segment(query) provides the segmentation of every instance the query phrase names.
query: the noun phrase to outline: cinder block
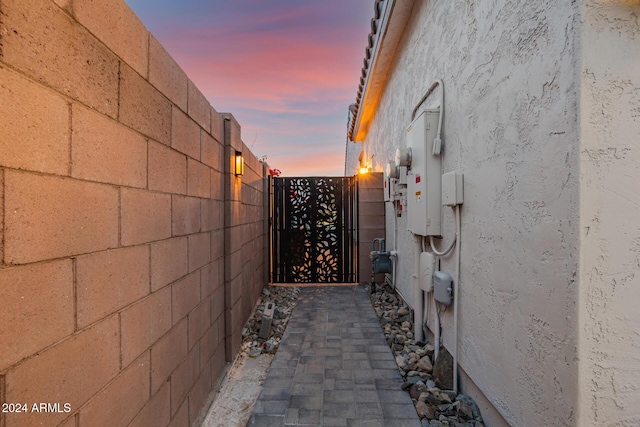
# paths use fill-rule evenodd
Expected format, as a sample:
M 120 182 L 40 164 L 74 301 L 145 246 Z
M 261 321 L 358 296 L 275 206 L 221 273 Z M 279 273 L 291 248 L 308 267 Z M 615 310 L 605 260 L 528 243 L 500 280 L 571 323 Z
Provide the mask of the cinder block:
M 0 71 L 0 115 L 3 119 L 0 123 L 0 165 L 67 176 L 69 167 L 69 107 L 65 99 L 46 88 L 32 82 L 4 66 Z
M 42 352 L 36 357 L 28 359 L 6 373 L 6 402 L 58 402 L 69 403 L 72 409 L 80 407 L 119 373 L 119 346 L 120 342 L 118 316 L 112 316 L 93 326 L 64 340 Z M 64 413 L 8 413 L 6 419 L 6 426 L 57 425 L 70 414 Z
M 203 130 L 201 131 L 201 161 L 219 172 L 223 172 L 223 164 L 224 148 L 223 144 L 219 142 Z
M 148 177 L 149 189 L 166 192 L 182 194 L 186 194 L 187 172 L 187 167 L 186 156 L 172 149 L 154 141 L 149 141 L 148 164 L 148 168 L 149 172 Z
M 123 366 L 126 366 L 134 360 L 154 343 L 171 328 L 171 295 L 170 288 L 167 287 L 156 292 L 122 311 L 120 315 L 121 321 L 122 345 L 122 360 Z
M 187 111 L 189 116 L 193 118 L 198 124 L 208 132 L 211 132 L 211 106 L 206 98 L 194 84 L 191 80 L 188 80 L 188 106 Z
M 384 218 L 385 212 L 384 201 L 380 201 L 378 202 L 363 202 L 359 203 L 359 214 L 360 218 L 365 218 L 374 216 L 376 217 L 380 217 Z
M 148 72 L 148 55 L 149 33 L 140 20 L 124 1 L 106 2 L 98 2 L 91 0 L 73 0 L 73 11 L 77 20 L 114 52 L 140 74 L 146 77 Z
M 173 323 L 175 324 L 185 317 L 186 317 L 189 312 L 199 304 L 200 300 L 200 272 L 199 270 L 172 284 L 171 290 L 172 288 L 172 313 Z
M 63 423 L 58 425 L 58 427 L 75 427 L 77 426 L 76 422 L 76 418 L 80 419 L 79 418 L 79 414 L 77 413 L 76 413 L 64 421 L 63 422 Z
M 225 251 L 224 242 L 224 229 L 220 229 L 211 232 L 211 259 L 214 260 L 218 259 L 224 256 L 224 249 Z
M 385 222 L 384 212 L 380 215 L 359 215 L 358 226 L 360 230 L 370 229 L 382 230 L 382 237 L 384 237 Z
M 149 81 L 170 100 L 184 111 L 187 111 L 188 85 L 188 78 L 186 74 L 153 35 L 150 35 L 150 46 L 149 77 Z
M 50 86 L 56 90 L 97 110 L 112 117 L 116 117 L 118 109 L 118 76 L 119 62 L 117 57 L 92 35 L 52 2 L 39 0 L 25 0 L 21 1 L 2 2 L 3 21 L 2 58 L 3 62 Z
M 358 192 L 358 198 L 360 204 L 377 203 L 384 205 L 383 192 L 382 186 L 379 188 L 360 188 Z
M 126 65 L 122 64 L 121 69 L 119 105 L 119 120 L 123 123 L 160 142 L 169 145 L 171 133 L 171 104 L 157 89 Z
M 73 272 L 71 259 L 42 264 L 36 264 L 0 270 L 0 300 L 3 307 L 0 311 L 0 343 L 0 372 L 22 359 L 60 340 L 74 331 Z
M 226 340 L 227 344 L 225 350 L 226 354 L 225 355 L 226 359 L 229 363 L 233 361 L 240 348 L 242 341 L 241 332 L 241 328 L 238 328 L 234 330 L 233 329 L 232 333 L 226 336 Z
M 188 354 L 176 369 L 171 376 L 171 402 L 172 414 L 175 414 L 179 407 L 186 398 L 188 393 L 194 384 L 199 375 L 199 348 L 197 344 Z
M 214 290 L 224 284 L 219 282 L 218 262 L 214 261 L 204 266 L 201 270 L 201 298 L 203 299 L 211 295 Z
M 226 314 L 219 318 L 215 322 L 218 326 L 219 341 L 219 345 L 225 346 L 226 348 L 226 317 L 225 319 Z M 215 353 L 214 356 L 215 358 Z
M 229 275 L 231 278 L 235 278 L 242 273 L 242 268 L 244 265 L 245 258 L 242 254 L 242 251 L 237 251 L 227 255 L 230 259 L 229 266 Z
M 204 368 L 200 373 L 200 374 L 192 388 L 189 395 L 189 405 L 190 423 L 193 425 L 200 412 L 201 409 L 208 396 L 212 386 L 210 365 L 206 364 Z
M 170 420 L 170 383 L 164 382 L 162 386 L 136 416 L 128 427 L 166 426 Z
M 383 188 L 383 172 L 375 172 L 363 175 L 357 175 L 358 182 L 360 189 L 379 189 L 381 192 Z
M 150 379 L 150 367 L 149 352 L 146 352 L 118 375 L 114 381 L 97 395 L 84 407 L 80 411 L 80 425 L 95 426 L 127 426 L 145 404 L 149 401 Z
M 174 106 L 172 109 L 172 121 L 171 142 L 171 146 L 175 149 L 191 157 L 200 160 L 200 139 L 201 129 L 198 124 L 178 108 Z
M 212 106 L 211 109 L 211 136 L 216 139 L 219 143 L 223 144 L 224 142 L 223 137 L 224 139 L 224 131 L 223 118 L 222 114 L 218 113 Z
M 149 293 L 149 246 L 140 246 L 106 251 L 78 257 L 76 261 L 77 289 L 77 315 L 78 327 L 82 328 L 136 301 Z
M 226 146 L 227 142 L 233 150 L 243 151 L 243 143 L 241 139 L 241 126 L 232 114 L 228 113 L 221 113 L 223 122 L 225 139 L 224 143 Z
M 119 123 L 105 116 L 75 104 L 72 111 L 72 176 L 83 179 L 143 188 L 147 187 L 147 142 L 144 137 Z
M 209 198 L 211 194 L 211 169 L 207 166 L 195 160 L 188 158 L 188 170 L 187 191 L 188 195 L 205 198 Z
M 217 324 L 212 324 L 214 325 L 210 325 L 203 335 L 200 340 L 200 369 L 202 369 L 205 364 L 209 363 L 211 358 L 219 346 L 219 329 Z
M 188 402 L 189 401 L 185 400 L 180 406 L 174 414 L 173 409 L 171 412 L 173 416 L 170 423 L 167 427 L 190 427 L 189 419 L 188 406 Z
M 194 271 L 202 267 L 211 261 L 210 248 L 210 233 L 200 233 L 200 234 L 188 236 L 189 246 L 189 272 Z
M 4 224 L 4 169 L 0 168 L 0 224 Z M 4 264 L 4 243 L 0 247 L 0 266 Z M 0 226 L 0 242 L 4 242 L 4 226 Z
M 70 13 L 72 12 L 72 4 L 73 0 L 54 0 L 54 2 L 60 6 L 62 8 L 66 10 Z
M 368 252 L 364 252 L 368 257 L 368 254 L 371 250 L 371 244 L 375 238 L 381 238 L 385 237 L 385 229 L 370 229 L 359 229 L 359 243 L 364 246 L 364 247 Z
M 224 323 L 225 299 L 224 290 L 224 286 L 222 286 L 216 289 L 211 297 L 211 323 L 214 323 L 215 321 L 222 320 Z
M 187 274 L 187 254 L 188 246 L 186 238 L 174 238 L 156 242 L 151 244 L 151 288 L 152 292 L 161 288 Z
M 171 196 L 168 194 L 164 194 L 141 190 L 122 188 L 121 193 L 121 243 L 126 246 L 150 242 L 171 237 Z
M 225 356 L 225 350 L 224 339 L 218 347 L 214 353 L 211 359 L 211 364 L 212 384 L 215 384 L 225 370 L 226 363 Z
M 229 282 L 225 282 L 225 308 L 228 312 L 231 310 L 237 309 L 238 303 L 241 298 L 243 294 L 244 288 L 243 283 L 243 279 L 241 274 L 239 274 Z M 229 323 L 226 330 L 227 334 L 231 332 L 231 327 L 236 327 L 235 323 Z
M 217 200 L 224 200 L 224 174 L 215 170 L 211 170 L 211 198 Z
M 187 318 L 176 325 L 155 344 L 151 350 L 151 362 L 152 370 L 151 374 L 152 392 L 158 390 L 162 385 L 166 383 L 168 378 L 188 352 L 188 335 Z
M 5 170 L 5 263 L 25 263 L 97 251 L 118 246 L 118 193 L 116 188 L 105 185 L 74 180 L 74 179 L 44 176 L 9 170 Z
M 196 233 L 200 231 L 201 202 L 199 198 L 172 195 L 172 234 L 176 236 Z
M 188 315 L 189 331 L 188 335 L 189 339 L 189 348 L 192 348 L 210 326 L 210 302 L 209 298 L 206 298 Z
M 222 201 L 206 198 L 208 199 L 201 199 L 201 217 L 202 231 L 220 230 L 224 225 L 224 205 Z

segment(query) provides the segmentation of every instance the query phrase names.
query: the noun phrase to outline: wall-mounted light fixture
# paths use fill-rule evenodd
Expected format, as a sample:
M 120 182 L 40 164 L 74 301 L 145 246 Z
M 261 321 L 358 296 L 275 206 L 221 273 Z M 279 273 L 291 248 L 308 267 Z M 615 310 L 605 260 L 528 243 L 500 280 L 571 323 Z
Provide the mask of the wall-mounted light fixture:
M 235 153 L 235 175 L 238 176 L 242 176 L 244 173 L 244 158 L 241 152 L 237 151 Z

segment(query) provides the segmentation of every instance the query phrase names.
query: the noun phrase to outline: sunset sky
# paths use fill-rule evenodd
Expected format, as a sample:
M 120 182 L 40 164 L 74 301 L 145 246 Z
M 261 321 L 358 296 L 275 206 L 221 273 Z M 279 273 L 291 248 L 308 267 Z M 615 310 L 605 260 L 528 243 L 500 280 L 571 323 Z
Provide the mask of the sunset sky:
M 284 176 L 343 176 L 348 106 L 355 101 L 375 0 L 126 0 L 147 27 L 176 60 L 217 111 L 232 113 L 241 124 L 243 140 L 257 157 L 266 156 L 270 166 L 281 170 Z

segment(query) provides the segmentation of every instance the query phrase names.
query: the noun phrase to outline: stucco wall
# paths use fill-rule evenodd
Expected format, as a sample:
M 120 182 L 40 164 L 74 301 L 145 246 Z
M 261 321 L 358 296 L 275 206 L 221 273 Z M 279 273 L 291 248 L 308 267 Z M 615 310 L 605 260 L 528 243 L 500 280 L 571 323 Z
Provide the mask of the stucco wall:
M 444 80 L 445 98 L 443 170 L 464 172 L 464 204 L 462 208 L 461 270 L 459 281 L 459 363 L 511 426 L 576 425 L 577 334 L 578 204 L 579 165 L 578 96 L 579 5 L 574 2 L 538 1 L 491 1 L 476 2 L 416 1 L 372 125 L 363 146 L 367 160 L 373 155 L 374 169 L 380 171 L 399 146 L 405 146 L 406 131 L 413 107 L 436 78 Z M 397 285 L 404 297 L 413 305 L 413 243 L 406 229 L 406 216 L 396 219 L 387 203 L 387 238 L 393 241 L 392 228 L 397 223 L 399 251 Z M 453 320 L 450 309 L 442 313 L 444 345 L 452 348 Z M 446 208 L 443 231 L 445 244 L 453 238 L 454 222 L 450 209 Z M 441 259 L 441 270 L 455 274 L 453 257 Z M 438 105 L 439 88 L 424 102 L 426 107 Z M 351 143 L 347 153 L 359 155 L 358 145 Z M 347 169 L 356 163 L 353 157 L 347 159 Z M 428 324 L 433 328 L 434 312 Z
M 580 105 L 581 138 L 580 161 L 581 170 L 580 193 L 580 232 L 581 248 L 579 280 L 580 286 L 580 397 L 579 426 L 633 426 L 640 425 L 640 295 L 640 90 L 640 3 L 636 1 L 603 1 L 587 0 L 583 4 L 582 57 L 580 80 L 582 85 Z
M 239 125 L 225 126 L 234 117 L 219 114 L 123 1 L 99 2 L 87 0 L 3 0 L 0 4 L 0 276 L 0 403 L 42 403 L 59 404 L 58 413 L 0 413 L 0 426 L 187 426 L 194 422 L 214 382 L 239 346 L 240 331 L 266 279 L 264 216 L 264 168 L 241 141 Z M 244 178 L 232 174 L 230 147 L 244 152 L 247 166 Z

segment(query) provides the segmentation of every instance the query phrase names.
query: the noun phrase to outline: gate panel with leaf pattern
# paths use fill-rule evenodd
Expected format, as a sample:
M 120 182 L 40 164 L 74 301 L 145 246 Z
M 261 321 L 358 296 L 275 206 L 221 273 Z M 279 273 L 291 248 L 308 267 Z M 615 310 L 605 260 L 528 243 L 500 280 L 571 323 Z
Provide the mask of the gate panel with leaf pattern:
M 316 177 L 288 178 L 272 178 L 272 267 L 272 283 L 357 283 L 357 182 L 355 177 Z

